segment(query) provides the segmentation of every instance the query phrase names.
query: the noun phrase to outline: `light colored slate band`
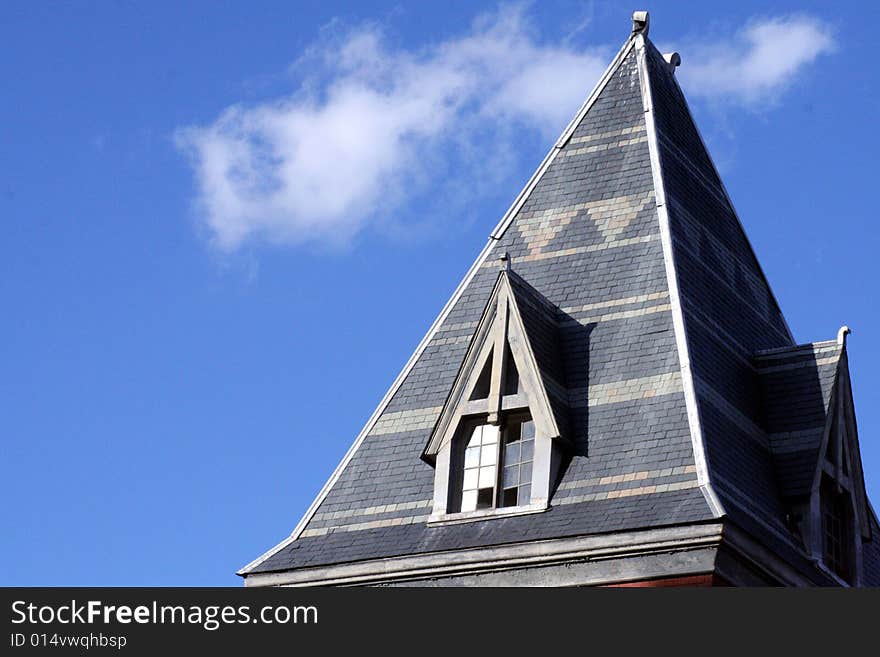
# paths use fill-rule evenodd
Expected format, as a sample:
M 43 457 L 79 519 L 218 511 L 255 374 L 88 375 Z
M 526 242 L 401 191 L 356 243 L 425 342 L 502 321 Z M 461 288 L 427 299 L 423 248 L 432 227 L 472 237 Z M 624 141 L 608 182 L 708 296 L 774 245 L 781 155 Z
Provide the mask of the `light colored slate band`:
M 466 322 L 445 324 L 438 329 L 437 334 L 442 333 L 466 330 L 474 331 L 479 323 L 478 321 L 470 321 Z M 494 264 L 497 268 L 497 263 Z
M 570 320 L 562 323 L 577 323 L 583 325 L 604 321 L 608 321 L 633 318 L 657 313 L 671 311 L 671 306 L 668 302 L 639 309 L 620 311 L 600 315 L 584 316 L 586 317 L 577 316 Z
M 647 302 L 663 299 L 667 299 L 669 296 L 668 289 L 656 292 L 607 301 L 598 302 L 576 306 L 570 306 L 561 308 L 562 312 L 569 314 L 573 314 L 608 308 Z
M 565 497 L 553 501 L 553 506 L 631 497 L 698 488 L 701 484 L 694 479 L 689 481 L 679 482 L 673 482 L 666 484 L 641 485 L 628 488 L 603 491 L 588 494 Z M 308 528 L 302 532 L 301 537 L 309 537 L 322 536 L 332 533 L 352 532 L 416 524 L 428 521 L 429 515 L 425 514 L 405 517 L 390 518 L 347 524 L 317 528 Z
M 579 388 L 564 388 L 549 377 L 544 378 L 545 384 L 557 393 L 567 393 L 571 404 L 575 406 L 589 405 L 591 407 L 653 397 L 681 392 L 681 378 L 678 370 L 656 375 L 593 385 Z M 428 407 L 387 413 L 376 423 L 371 431 L 369 436 L 388 435 L 432 428 L 443 407 Z M 583 403 L 588 399 L 588 404 Z
M 679 370 L 661 374 L 602 384 L 591 385 L 587 388 L 574 388 L 570 390 L 569 399 L 570 406 L 577 407 L 587 406 L 592 407 L 603 405 L 650 398 L 682 392 L 682 380 Z
M 369 521 L 352 524 L 319 528 L 308 528 L 303 531 L 300 536 L 307 537 L 323 536 L 329 533 L 361 531 L 380 528 L 384 528 L 407 525 L 426 522 L 430 515 L 419 515 L 413 516 Z
M 555 505 L 563 505 L 629 497 L 662 493 L 667 492 L 699 488 L 701 483 L 695 478 L 688 481 L 635 487 L 631 488 L 593 493 L 562 498 L 554 502 Z
M 617 137 L 621 137 L 632 134 L 647 131 L 644 122 L 640 121 L 638 123 L 629 127 L 609 131 L 602 133 L 598 133 L 577 137 L 573 137 L 569 142 L 570 145 L 582 144 L 605 139 L 611 139 Z
M 564 313 L 573 317 L 569 320 L 563 320 L 562 324 L 576 322 L 581 324 L 629 318 L 670 310 L 671 306 L 667 304 L 661 304 L 634 309 L 618 311 L 604 314 L 580 317 L 576 316 L 586 312 L 629 305 L 633 305 L 657 300 L 668 299 L 669 295 L 668 291 L 664 290 L 653 293 L 638 295 L 625 298 L 575 306 L 564 307 L 559 309 Z M 471 335 L 452 338 L 444 338 L 449 342 L 440 342 L 437 337 L 432 344 L 447 344 L 471 339 Z M 476 322 L 457 324 L 455 328 L 443 329 L 437 333 L 468 328 L 475 329 L 477 324 Z
M 685 474 L 695 473 L 697 469 L 693 465 L 670 468 L 640 471 L 610 476 L 605 476 L 564 482 L 557 487 L 557 491 L 573 490 L 592 486 L 613 484 L 632 481 L 642 481 L 648 479 Z
M 375 424 L 368 435 L 373 436 L 384 435 L 418 430 L 429 429 L 433 427 L 443 407 L 429 407 L 393 412 L 386 412 Z
M 580 490 L 588 487 L 601 486 L 612 486 L 620 483 L 639 482 L 696 473 L 696 468 L 692 465 L 672 468 L 638 471 L 630 473 L 576 480 L 562 483 L 557 489 L 557 493 L 563 493 Z M 325 513 L 316 513 L 312 521 L 327 521 L 340 520 L 395 512 L 426 509 L 432 506 L 433 500 L 427 499 L 401 503 L 376 506 Z M 571 495 L 554 499 L 554 504 L 571 503 L 563 501 L 569 499 Z M 321 530 L 328 530 L 333 527 L 325 527 Z M 337 525 L 342 528 L 347 525 Z
M 431 345 L 433 347 L 437 347 L 447 345 L 464 343 L 468 342 L 472 339 L 472 335 L 460 335 L 462 336 L 446 337 L 436 337 L 432 340 Z
M 335 520 L 360 516 L 364 516 L 375 515 L 383 513 L 421 509 L 431 507 L 433 503 L 432 499 L 392 504 L 388 504 L 356 509 L 350 509 L 333 512 L 316 513 L 313 517 L 314 521 L 323 520 Z
M 571 157 L 589 153 L 609 150 L 615 148 L 621 148 L 640 143 L 645 143 L 648 139 L 644 136 L 640 136 L 609 143 L 582 147 L 566 150 L 561 154 L 565 157 Z

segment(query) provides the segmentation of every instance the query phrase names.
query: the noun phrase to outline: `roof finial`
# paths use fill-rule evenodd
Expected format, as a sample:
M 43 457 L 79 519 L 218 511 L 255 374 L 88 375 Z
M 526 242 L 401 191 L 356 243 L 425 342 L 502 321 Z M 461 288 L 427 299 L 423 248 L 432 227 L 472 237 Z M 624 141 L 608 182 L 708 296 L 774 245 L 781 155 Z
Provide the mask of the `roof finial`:
M 847 336 L 851 333 L 851 329 L 845 325 L 839 329 L 837 337 L 837 341 L 838 345 L 846 347 L 846 342 Z
M 679 52 L 671 52 L 663 54 L 663 58 L 669 66 L 671 72 L 674 73 L 676 68 L 681 65 L 681 58 Z
M 499 257 L 499 262 L 501 271 L 510 272 L 511 268 L 511 258 L 510 253 L 506 252 Z
M 649 15 L 648 11 L 641 10 L 633 12 L 632 17 L 633 26 L 632 29 L 632 34 L 636 34 L 640 33 L 647 37 L 649 29 Z

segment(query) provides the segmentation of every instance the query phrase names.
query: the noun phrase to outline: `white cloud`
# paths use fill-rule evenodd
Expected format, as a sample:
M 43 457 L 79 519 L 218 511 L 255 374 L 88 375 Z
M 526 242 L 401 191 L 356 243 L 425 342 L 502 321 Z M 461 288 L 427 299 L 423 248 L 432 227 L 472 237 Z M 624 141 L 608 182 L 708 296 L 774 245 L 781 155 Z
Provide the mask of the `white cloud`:
M 301 80 L 302 86 L 289 96 L 254 106 L 230 106 L 210 125 L 188 127 L 177 132 L 177 142 L 190 157 L 197 178 L 199 210 L 215 246 L 229 252 L 254 239 L 287 245 L 308 242 L 346 243 L 359 231 L 402 207 L 426 179 L 436 178 L 437 166 L 448 168 L 447 188 L 460 190 L 469 177 L 491 175 L 476 169 L 488 166 L 478 144 L 490 144 L 494 155 L 512 152 L 517 128 L 539 130 L 545 138 L 560 131 L 606 67 L 608 52 L 584 51 L 567 45 L 541 43 L 520 8 L 508 8 L 479 19 L 465 36 L 444 41 L 418 52 L 391 48 L 376 27 L 360 27 L 333 44 L 314 49 L 294 70 L 320 69 Z
M 835 43 L 830 26 L 815 18 L 804 16 L 791 16 L 754 20 L 738 32 L 732 42 L 728 43 L 721 39 L 687 44 L 681 48 L 683 63 L 677 74 L 689 96 L 737 103 L 752 107 L 777 101 L 781 93 L 791 85 L 799 74 L 819 56 L 834 51 Z
M 562 40 L 552 44 L 542 41 L 520 6 L 507 7 L 478 19 L 466 33 L 419 50 L 395 49 L 376 26 L 366 25 L 317 44 L 292 67 L 299 75 L 297 88 L 287 96 L 249 106 L 235 104 L 208 125 L 186 127 L 176 132 L 178 146 L 189 156 L 195 174 L 199 215 L 215 247 L 230 253 L 249 242 L 346 244 L 367 226 L 381 225 L 390 230 L 438 218 L 440 198 L 459 203 L 458 209 L 507 176 L 515 164 L 523 132 L 537 134 L 548 142 L 560 132 L 606 67 L 611 49 L 583 49 Z M 752 21 L 732 37 L 682 44 L 683 65 L 677 73 L 689 96 L 754 108 L 774 102 L 808 64 L 835 47 L 830 27 L 813 17 L 791 16 Z

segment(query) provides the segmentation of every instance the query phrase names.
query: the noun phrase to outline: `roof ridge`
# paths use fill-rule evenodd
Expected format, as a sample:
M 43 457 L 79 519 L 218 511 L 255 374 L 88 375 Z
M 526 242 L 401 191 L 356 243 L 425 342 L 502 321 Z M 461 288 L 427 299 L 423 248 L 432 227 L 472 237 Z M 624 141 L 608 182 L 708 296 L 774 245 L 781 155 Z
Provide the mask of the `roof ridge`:
M 686 409 L 693 456 L 700 490 L 712 514 L 716 517 L 723 517 L 726 512 L 711 483 L 705 434 L 703 430 L 690 356 L 689 342 L 685 322 L 668 212 L 664 178 L 661 164 L 650 71 L 647 60 L 651 47 L 656 50 L 647 37 L 647 16 L 645 16 L 645 29 L 635 33 L 638 73 L 648 142 L 657 216 L 659 226 L 665 271 L 671 308 L 672 320 Z

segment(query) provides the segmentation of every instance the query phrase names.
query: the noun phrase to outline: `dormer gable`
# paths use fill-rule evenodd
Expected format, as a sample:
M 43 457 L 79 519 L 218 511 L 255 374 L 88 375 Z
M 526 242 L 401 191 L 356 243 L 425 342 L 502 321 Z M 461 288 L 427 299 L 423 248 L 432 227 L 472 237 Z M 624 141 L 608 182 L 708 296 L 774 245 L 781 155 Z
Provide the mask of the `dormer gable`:
M 555 307 L 510 269 L 506 267 L 498 276 L 446 401 L 422 454 L 422 459 L 435 466 L 434 520 L 447 520 L 475 513 L 478 518 L 488 514 L 543 510 L 547 508 L 552 487 L 557 477 L 562 454 L 568 442 L 565 433 L 567 426 L 563 368 L 559 355 Z

